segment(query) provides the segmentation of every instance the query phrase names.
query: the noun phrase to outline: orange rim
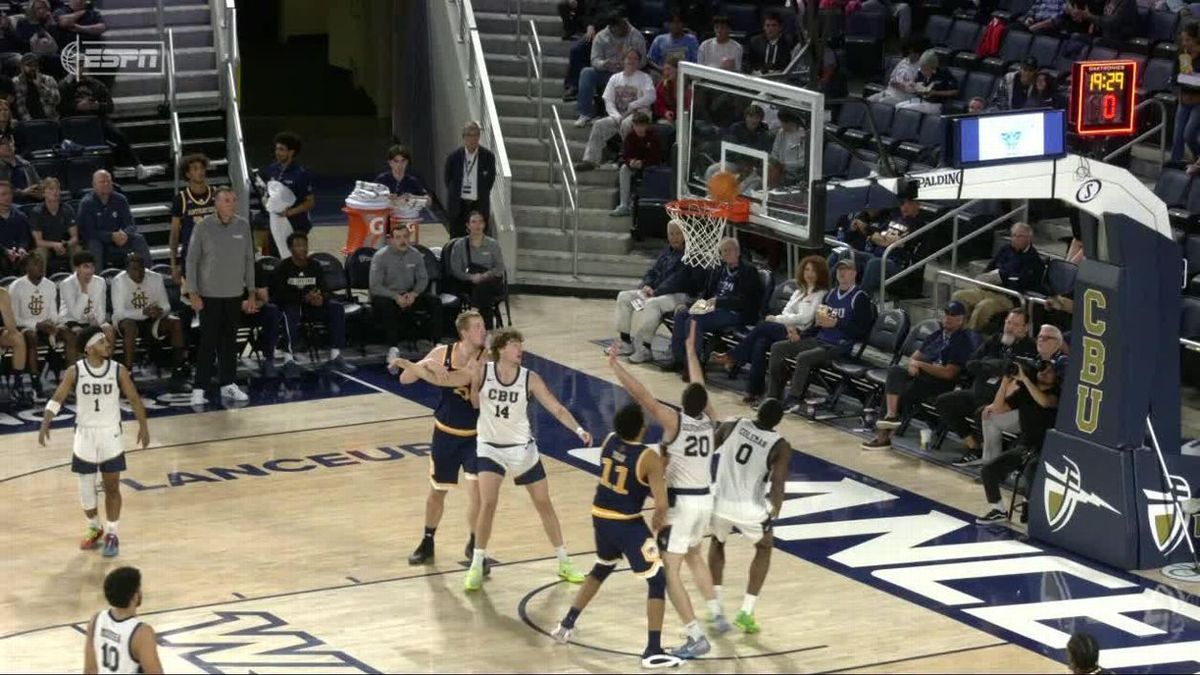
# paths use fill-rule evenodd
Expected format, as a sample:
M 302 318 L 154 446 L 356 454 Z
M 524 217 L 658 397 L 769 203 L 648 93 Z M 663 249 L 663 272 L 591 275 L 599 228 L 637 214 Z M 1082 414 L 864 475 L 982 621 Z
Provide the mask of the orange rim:
M 735 222 L 747 222 L 750 214 L 750 201 L 741 197 L 732 202 L 721 202 L 711 199 L 695 198 L 677 200 L 667 203 L 665 207 L 671 214 L 685 217 L 689 216 L 710 214 Z

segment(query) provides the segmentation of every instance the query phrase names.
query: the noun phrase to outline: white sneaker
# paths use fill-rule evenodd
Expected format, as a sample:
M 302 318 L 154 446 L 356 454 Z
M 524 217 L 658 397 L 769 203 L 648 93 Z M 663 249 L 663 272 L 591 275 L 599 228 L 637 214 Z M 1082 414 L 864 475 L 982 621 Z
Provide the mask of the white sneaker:
M 628 356 L 634 353 L 635 349 L 631 343 L 618 339 L 618 355 L 623 356 Z
M 249 396 L 235 384 L 230 384 L 221 387 L 220 391 L 222 398 L 230 400 L 234 402 L 245 402 L 249 400 Z
M 584 115 L 581 115 L 574 123 L 575 128 L 582 128 L 587 126 L 592 123 L 592 118 Z
M 400 356 L 400 350 L 394 346 L 388 349 L 386 359 L 387 369 L 390 375 L 397 375 L 400 371 L 391 365 L 392 361 Z
M 197 388 L 192 390 L 191 399 L 191 405 L 196 406 L 204 406 L 207 402 L 203 388 L 202 389 Z
M 573 629 L 564 628 L 560 622 L 551 632 L 551 637 L 560 644 L 568 644 L 573 633 Z
M 635 347 L 633 352 L 629 357 L 629 362 L 636 364 L 645 363 L 651 361 L 653 358 L 651 351 L 643 346 L 640 345 Z

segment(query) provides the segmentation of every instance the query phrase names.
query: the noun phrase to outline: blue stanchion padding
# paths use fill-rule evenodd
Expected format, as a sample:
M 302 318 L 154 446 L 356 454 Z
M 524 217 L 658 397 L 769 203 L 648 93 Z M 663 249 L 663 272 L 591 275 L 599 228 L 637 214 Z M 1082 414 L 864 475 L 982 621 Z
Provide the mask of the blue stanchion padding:
M 1200 517 L 1181 516 L 1173 503 L 1195 497 L 1200 489 L 1200 457 L 1176 454 L 1165 454 L 1170 481 L 1164 478 L 1157 459 L 1152 450 L 1144 449 L 1134 453 L 1134 470 L 1137 488 L 1135 517 L 1139 523 L 1138 568 L 1143 569 L 1160 567 L 1172 563 L 1191 561 L 1191 552 L 1183 538 L 1190 535 L 1195 543 L 1200 538 Z

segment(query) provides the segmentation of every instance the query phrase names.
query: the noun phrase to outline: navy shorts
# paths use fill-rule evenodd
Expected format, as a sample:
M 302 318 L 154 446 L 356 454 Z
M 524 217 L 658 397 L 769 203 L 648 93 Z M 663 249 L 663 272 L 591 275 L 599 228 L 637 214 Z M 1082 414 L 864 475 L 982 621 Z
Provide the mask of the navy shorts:
M 623 556 L 628 562 L 633 572 L 639 576 L 649 578 L 656 573 L 661 565 L 658 546 L 652 533 L 642 517 L 629 520 L 618 520 L 593 516 L 597 564 L 609 566 L 616 565 Z
M 71 471 L 80 474 L 93 474 L 98 471 L 101 473 L 119 473 L 125 471 L 127 467 L 124 452 L 113 458 L 97 464 L 81 459 L 76 455 L 72 455 Z
M 435 489 L 448 489 L 457 485 L 460 466 L 468 480 L 474 479 L 476 472 L 476 445 L 477 441 L 475 436 L 460 436 L 446 432 L 436 427 L 433 432 L 430 455 L 431 463 L 431 482 Z

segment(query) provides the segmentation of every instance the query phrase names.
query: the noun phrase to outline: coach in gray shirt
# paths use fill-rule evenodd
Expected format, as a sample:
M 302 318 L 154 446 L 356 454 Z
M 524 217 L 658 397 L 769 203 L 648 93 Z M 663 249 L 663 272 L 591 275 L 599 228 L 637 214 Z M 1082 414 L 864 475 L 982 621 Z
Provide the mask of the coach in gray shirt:
M 218 381 L 221 396 L 236 402 L 248 401 L 248 396 L 234 382 L 237 362 L 236 333 L 242 319 L 242 313 L 253 314 L 258 310 L 252 299 L 255 294 L 253 236 L 248 222 L 236 214 L 236 194 L 226 186 L 215 190 L 215 212 L 196 224 L 188 246 L 186 272 L 191 308 L 199 314 L 201 332 L 192 398 L 192 405 L 204 405 L 205 389 L 211 384 L 214 357 L 219 365 Z
M 479 310 L 483 317 L 486 329 L 491 330 L 494 324 L 496 300 L 503 294 L 505 269 L 501 246 L 495 239 L 485 235 L 486 221 L 480 212 L 471 212 L 468 218 L 468 236 L 454 240 L 450 254 L 450 270 L 453 276 L 464 284 L 463 290 L 470 298 L 471 305 Z
M 430 284 L 423 254 L 409 244 L 410 233 L 407 227 L 401 225 L 391 232 L 388 245 L 376 252 L 371 262 L 369 277 L 369 289 L 375 318 L 382 327 L 389 348 L 388 363 L 398 356 L 402 327 L 413 325 L 416 321 L 414 314 L 419 312 L 427 315 L 426 335 L 431 342 L 437 343 L 442 336 L 443 320 L 439 299 L 425 292 Z

